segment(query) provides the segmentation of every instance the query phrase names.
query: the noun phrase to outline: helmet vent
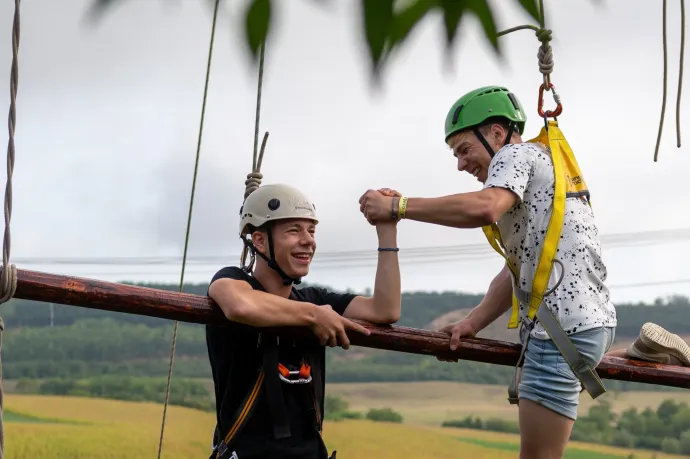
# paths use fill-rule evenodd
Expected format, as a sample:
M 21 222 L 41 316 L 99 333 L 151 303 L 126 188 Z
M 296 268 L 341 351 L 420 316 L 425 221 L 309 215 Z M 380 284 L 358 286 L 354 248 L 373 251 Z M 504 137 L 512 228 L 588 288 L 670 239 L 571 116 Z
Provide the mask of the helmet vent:
M 459 106 L 458 106 L 453 115 L 452 124 L 456 124 L 458 120 L 459 115 L 464 106 L 465 105 L 461 105 Z
M 508 93 L 507 95 L 511 102 L 512 102 L 513 106 L 516 110 L 519 110 L 519 105 L 513 93 Z

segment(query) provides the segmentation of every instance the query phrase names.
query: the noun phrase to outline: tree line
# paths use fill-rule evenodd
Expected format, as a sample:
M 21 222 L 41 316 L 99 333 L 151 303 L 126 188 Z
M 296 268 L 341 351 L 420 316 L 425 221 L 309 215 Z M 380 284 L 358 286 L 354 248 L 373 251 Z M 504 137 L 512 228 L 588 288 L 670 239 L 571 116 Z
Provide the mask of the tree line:
M 402 423 L 405 419 L 401 414 L 393 410 L 389 407 L 371 408 L 365 413 L 357 411 L 351 410 L 349 406 L 349 402 L 340 396 L 326 395 L 324 405 L 324 419 L 334 421 L 341 421 L 347 419 L 365 419 L 378 422 Z
M 49 378 L 41 381 L 32 379 L 23 378 L 18 381 L 14 390 L 18 393 L 29 394 L 92 397 L 127 401 L 163 403 L 166 389 L 167 379 L 163 377 L 152 378 L 148 377 L 132 377 L 116 375 L 104 375 L 87 378 Z M 200 381 L 183 378 L 172 378 L 170 389 L 169 404 L 189 407 L 212 412 L 215 408 L 214 396 Z
M 684 402 L 679 403 L 671 399 L 665 399 L 656 409 L 648 408 L 641 411 L 631 407 L 618 415 L 611 410 L 611 404 L 607 401 L 600 401 L 591 407 L 586 416 L 580 416 L 575 424 L 570 438 L 571 440 L 629 448 L 659 451 L 670 454 L 683 454 L 690 455 L 690 406 Z M 497 418 L 483 419 L 477 417 L 469 416 L 463 419 L 443 421 L 442 426 L 485 430 L 514 433 L 519 433 L 518 423 Z

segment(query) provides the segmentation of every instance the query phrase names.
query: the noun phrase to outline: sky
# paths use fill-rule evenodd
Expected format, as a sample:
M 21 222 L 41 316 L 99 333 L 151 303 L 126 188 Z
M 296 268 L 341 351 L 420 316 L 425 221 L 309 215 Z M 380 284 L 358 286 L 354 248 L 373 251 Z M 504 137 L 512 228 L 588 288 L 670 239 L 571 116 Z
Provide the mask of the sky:
M 22 2 L 19 83 L 13 199 L 11 259 L 19 268 L 108 280 L 179 282 L 212 19 L 212 3 L 205 0 L 122 2 L 96 25 L 86 22 L 87 0 Z M 501 38 L 503 58 L 495 56 L 474 17 L 463 18 L 456 46 L 449 55 L 444 49 L 442 20 L 437 15 L 424 20 L 386 68 L 379 86 L 373 85 L 362 37 L 359 1 L 275 1 L 275 26 L 266 48 L 260 131 L 270 133 L 262 169 L 265 183 L 290 183 L 313 198 L 320 218 L 317 256 L 307 280 L 340 289 L 373 287 L 377 241 L 375 229 L 360 215 L 358 199 L 369 188 L 391 187 L 410 197 L 431 197 L 479 190 L 481 186 L 473 177 L 457 171 L 455 160 L 443 141 L 443 124 L 448 109 L 459 96 L 476 87 L 492 84 L 506 85 L 519 97 L 529 116 L 525 138 L 537 136 L 542 123 L 535 111 L 541 78 L 536 59 L 539 43 L 532 31 L 519 31 Z M 662 6 L 638 0 L 545 1 L 547 27 L 553 29 L 554 82 L 565 106 L 559 123 L 576 155 L 590 189 L 600 231 L 605 236 L 685 229 L 646 245 L 603 244 L 613 302 L 647 301 L 673 294 L 690 295 L 690 217 L 686 182 L 690 161 L 690 130 L 684 133 L 682 148 L 676 148 L 675 112 L 680 42 L 679 4 L 668 2 L 668 89 L 666 118 L 658 163 L 653 160 L 662 100 Z M 219 267 L 239 262 L 238 214 L 247 173 L 251 170 L 258 70 L 249 59 L 242 37 L 242 2 L 222 2 L 215 42 L 188 254 L 192 258 L 215 256 L 214 264 L 189 262 L 185 280 L 206 283 Z M 484 292 L 503 260 L 490 249 L 480 229 L 454 229 L 403 220 L 398 227 L 403 290 Z M 8 106 L 13 2 L 0 2 L 0 108 Z M 493 0 L 499 30 L 533 21 L 513 3 Z M 437 259 L 438 248 L 427 256 L 418 256 L 423 247 L 469 246 L 481 255 Z M 84 264 L 81 258 L 168 257 L 165 263 Z M 325 261 L 333 252 L 365 252 L 355 265 Z M 690 94 L 681 101 L 681 126 L 689 126 Z M 0 142 L 7 142 L 7 130 L 2 128 Z

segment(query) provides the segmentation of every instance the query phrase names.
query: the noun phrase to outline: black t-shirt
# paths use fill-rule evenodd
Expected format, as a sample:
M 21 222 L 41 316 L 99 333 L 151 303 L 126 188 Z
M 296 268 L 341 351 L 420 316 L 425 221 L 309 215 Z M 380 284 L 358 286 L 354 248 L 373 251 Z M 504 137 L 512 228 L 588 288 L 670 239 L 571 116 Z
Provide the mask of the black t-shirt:
M 256 381 L 256 375 L 262 361 L 261 349 L 257 347 L 260 329 L 236 322 L 229 321 L 225 327 L 206 325 L 207 347 L 214 383 L 216 401 L 217 423 L 221 437 L 225 438 L 237 410 Z M 273 439 L 273 426 L 265 396 L 260 397 L 250 419 L 246 421 L 240 433 L 232 441 L 230 451 L 236 450 L 240 458 L 307 458 L 316 457 L 322 447 L 320 435 L 314 428 L 314 411 L 309 411 L 304 401 L 304 385 L 281 384 L 287 412 L 290 420 L 291 438 L 277 440 Z M 329 305 L 341 316 L 355 295 L 348 293 L 343 294 L 316 287 L 292 288 L 291 300 L 309 302 L 320 306 Z M 246 281 L 256 290 L 266 291 L 257 280 L 238 267 L 224 267 L 213 276 L 211 283 L 218 279 L 227 278 Z M 295 339 L 281 339 L 279 351 L 281 363 L 298 364 L 294 351 Z M 325 389 L 325 346 L 317 351 L 321 369 L 322 395 Z

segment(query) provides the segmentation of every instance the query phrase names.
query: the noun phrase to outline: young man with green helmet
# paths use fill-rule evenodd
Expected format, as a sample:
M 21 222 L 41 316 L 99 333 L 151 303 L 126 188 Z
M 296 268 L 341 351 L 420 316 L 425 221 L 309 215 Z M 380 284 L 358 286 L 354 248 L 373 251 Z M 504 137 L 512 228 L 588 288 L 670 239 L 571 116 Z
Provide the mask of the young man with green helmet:
M 520 458 L 562 458 L 576 416 L 582 384 L 552 340 L 541 320 L 531 321 L 527 316 L 533 282 L 549 225 L 554 201 L 554 167 L 550 152 L 544 144 L 522 141 L 526 116 L 516 96 L 503 86 L 488 86 L 471 91 L 456 101 L 449 110 L 445 123 L 445 139 L 457 160 L 457 168 L 476 177 L 483 185 L 482 190 L 434 198 L 408 198 L 393 190 L 368 191 L 360 198 L 361 210 L 369 221 L 374 223 L 402 218 L 457 228 L 497 228 L 508 262 L 492 281 L 484 298 L 467 317 L 441 329 L 451 335 L 450 346 L 455 349 L 460 338 L 472 337 L 513 307 L 517 325 L 518 315 L 522 324 L 520 336 L 526 345 L 520 381 L 513 402 L 519 401 L 521 444 Z M 542 305 L 548 308 L 556 324 L 573 345 L 590 370 L 596 367 L 613 341 L 616 324 L 616 313 L 605 284 L 607 272 L 601 253 L 598 228 L 591 208 L 583 196 L 574 193 L 567 196 L 555 264 L 549 274 Z M 512 269 L 517 268 L 517 279 Z
M 357 319 L 379 324 L 392 324 L 400 318 L 401 294 L 396 221 L 376 223 L 379 245 L 379 254 L 373 296 L 367 297 L 315 287 L 294 288 L 308 272 L 316 250 L 315 230 L 318 223 L 315 205 L 303 192 L 289 185 L 262 185 L 247 197 L 240 211 L 239 235 L 247 250 L 243 253 L 241 265 L 222 268 L 212 278 L 208 293 L 229 320 L 225 326 L 206 326 L 206 338 L 215 389 L 217 421 L 211 458 L 254 459 L 327 459 L 329 454 L 321 437 L 325 383 L 325 346 L 349 348 L 348 330 L 369 335 L 368 330 L 351 319 Z M 300 327 L 310 328 L 314 336 L 299 339 L 281 332 L 285 327 Z M 247 252 L 252 260 L 245 264 Z

